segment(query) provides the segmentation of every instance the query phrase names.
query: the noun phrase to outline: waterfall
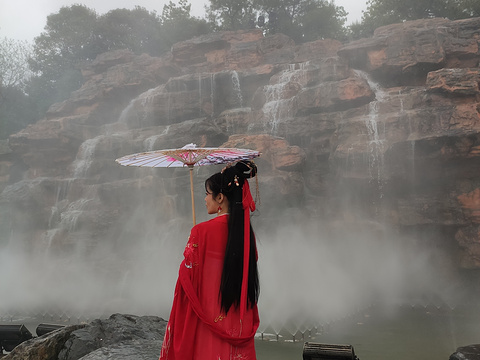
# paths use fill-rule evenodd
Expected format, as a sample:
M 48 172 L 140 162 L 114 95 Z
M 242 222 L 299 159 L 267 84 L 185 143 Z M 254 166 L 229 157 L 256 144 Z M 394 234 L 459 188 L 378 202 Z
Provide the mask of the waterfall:
M 87 195 L 83 194 L 84 197 L 69 203 L 67 196 L 71 185 L 74 180 L 75 179 L 71 178 L 60 183 L 57 188 L 57 192 L 55 204 L 51 208 L 47 228 L 43 236 L 43 240 L 45 247 L 44 256 L 49 256 L 54 245 L 54 240 L 58 235 L 61 239 L 67 233 L 76 231 L 79 217 L 86 209 L 87 204 L 91 202 L 94 198 L 94 194 L 90 191 L 86 191 Z
M 118 131 L 127 130 L 134 127 L 144 127 L 144 121 L 148 114 L 142 110 L 148 108 L 158 92 L 159 87 L 155 87 L 147 90 L 131 100 L 128 105 L 124 108 L 116 122 L 105 125 L 105 132 L 107 135 L 111 135 Z M 160 86 L 164 88 L 164 85 Z
M 65 229 L 71 232 L 77 229 L 77 223 L 79 217 L 85 209 L 86 205 L 93 200 L 90 198 L 82 198 L 70 203 L 67 209 L 61 214 L 60 219 L 61 219 L 60 223 L 60 227 Z
M 411 144 L 411 159 L 412 157 L 411 165 L 411 171 L 412 183 L 414 183 L 416 179 L 415 180 L 416 175 L 415 166 L 415 149 L 416 141 L 412 139 L 410 142 Z
M 211 115 L 213 116 L 215 113 L 215 73 L 211 73 L 213 74 L 210 74 L 211 92 L 210 91 L 211 107 Z
M 201 118 L 202 114 L 202 78 L 200 73 L 198 76 L 198 80 L 199 98 L 199 115 Z
M 300 64 L 289 64 L 288 69 L 282 71 L 275 80 L 275 83 L 267 85 L 264 90 L 266 100 L 262 110 L 264 114 L 265 124 L 265 130 L 270 132 L 275 135 L 278 133 L 278 127 L 280 123 L 293 118 L 296 112 L 295 105 L 295 96 L 298 90 L 292 89 L 294 83 L 301 86 L 306 86 L 307 78 L 305 75 L 305 70 L 308 63 L 302 63 Z
M 149 137 L 145 139 L 143 143 L 144 145 L 145 151 L 154 151 L 155 149 L 154 147 L 157 140 L 162 137 L 168 134 L 170 126 L 171 125 L 167 125 L 161 134 L 157 134 Z
M 238 103 L 238 107 L 242 107 L 243 105 L 243 99 L 240 84 L 240 80 L 237 71 L 233 70 L 232 73 L 232 84 L 234 93 L 236 100 L 237 105 Z
M 129 102 L 129 103 L 122 111 L 117 121 L 117 123 L 119 123 L 126 124 L 128 117 L 128 116 L 130 112 L 133 108 L 135 103 L 136 97 Z
M 383 192 L 384 158 L 385 128 L 383 128 L 383 132 L 379 132 L 379 105 L 386 100 L 387 93 L 382 88 L 380 84 L 372 80 L 367 73 L 359 70 L 355 70 L 355 73 L 366 81 L 374 93 L 375 95 L 375 100 L 370 102 L 368 108 L 368 113 L 365 117 L 365 125 L 367 130 L 368 140 L 368 150 L 367 155 L 368 167 L 371 181 L 377 183 L 379 198 L 383 198 Z
M 157 87 L 153 87 L 155 88 L 151 88 L 143 93 L 139 95 L 137 99 L 141 102 L 141 106 L 143 107 L 147 106 L 149 102 L 151 102 L 154 97 Z
M 368 159 L 369 163 L 369 167 L 372 177 L 376 169 L 376 174 L 377 178 L 381 178 L 381 173 L 384 162 L 383 155 L 383 149 L 384 139 L 380 139 L 378 128 L 378 100 L 372 101 L 369 105 L 369 113 L 365 120 L 365 124 L 366 126 L 369 139 L 369 154 Z
M 75 160 L 72 165 L 74 178 L 83 178 L 87 176 L 88 171 L 90 167 L 93 162 L 93 157 L 95 153 L 96 147 L 100 140 L 105 136 L 101 135 L 91 139 L 88 139 L 82 143 L 80 147 Z
M 52 229 L 48 229 L 45 234 L 44 236 L 44 240 L 46 244 L 46 248 L 44 254 L 49 256 L 53 241 L 55 237 L 55 235 L 61 230 L 58 228 L 54 228 Z

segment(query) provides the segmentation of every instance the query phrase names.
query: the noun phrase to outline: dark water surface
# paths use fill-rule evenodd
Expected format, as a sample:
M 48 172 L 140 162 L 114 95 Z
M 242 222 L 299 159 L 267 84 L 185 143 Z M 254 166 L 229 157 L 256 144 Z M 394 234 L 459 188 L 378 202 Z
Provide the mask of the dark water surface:
M 480 308 L 476 306 L 467 308 L 444 309 L 433 306 L 403 306 L 389 311 L 376 308 L 371 308 L 356 315 L 325 326 L 323 332 L 305 338 L 305 341 L 327 344 L 348 344 L 353 346 L 356 355 L 362 360 L 448 360 L 450 356 L 458 347 L 480 343 Z M 257 360 L 301 360 L 303 353 L 303 340 L 292 343 L 292 339 L 287 334 L 279 341 L 256 340 Z M 302 337 L 298 333 L 297 338 Z
M 259 335 L 256 341 L 257 360 L 302 360 L 304 341 L 326 344 L 345 344 L 352 345 L 357 356 L 361 360 L 448 360 L 450 356 L 458 347 L 480 343 L 480 304 L 475 304 L 467 307 L 444 308 L 431 305 L 427 306 L 399 306 L 387 310 L 377 307 L 372 307 L 347 318 L 323 325 L 317 332 L 306 331 L 302 338 L 302 333 L 295 334 L 295 343 L 292 334 L 284 332 L 280 333 L 277 341 L 277 335 L 266 332 L 262 341 Z M 3 317 L 2 324 L 15 323 L 19 324 L 24 323 L 33 335 L 38 322 L 28 318 L 18 319 L 11 321 Z M 57 318 L 45 318 L 41 322 L 62 323 Z M 88 322 L 92 319 L 82 319 L 83 322 Z M 77 323 L 73 319 L 67 323 Z

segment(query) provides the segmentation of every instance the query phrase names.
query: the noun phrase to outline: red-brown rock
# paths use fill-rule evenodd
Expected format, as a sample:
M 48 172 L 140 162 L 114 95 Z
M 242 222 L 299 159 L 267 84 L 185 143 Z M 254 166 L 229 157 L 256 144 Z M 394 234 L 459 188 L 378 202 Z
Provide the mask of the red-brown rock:
M 376 29 L 372 38 L 359 40 L 348 44 L 338 51 L 339 55 L 349 59 L 350 66 L 368 71 L 383 83 L 393 86 L 398 85 L 414 85 L 424 83 L 427 73 L 447 66 L 462 67 L 472 67 L 477 65 L 479 60 L 478 47 L 478 37 L 480 33 L 480 17 L 461 21 L 453 21 L 438 18 L 436 19 L 411 21 L 398 24 L 393 24 Z
M 428 73 L 426 83 L 428 90 L 448 93 L 454 95 L 476 96 L 476 95 L 480 94 L 480 90 L 479 86 L 480 82 L 480 69 L 472 69 L 468 68 L 466 69 L 442 69 Z
M 478 269 L 478 249 L 480 148 L 479 59 L 480 19 L 461 20 L 431 19 L 391 25 L 378 29 L 373 37 L 343 45 L 331 39 L 297 45 L 283 34 L 265 37 L 260 30 L 216 33 L 199 37 L 174 45 L 171 53 L 159 58 L 119 51 L 103 54 L 82 70 L 86 82 L 65 101 L 50 108 L 47 117 L 9 137 L 9 152 L 0 152 L 0 217 L 6 234 L 13 234 L 28 247 L 37 249 L 48 244 L 61 248 L 72 247 L 78 239 L 88 239 L 91 250 L 103 241 L 125 242 L 158 232 L 158 225 L 179 218 L 190 220 L 189 178 L 186 169 L 135 169 L 118 166 L 113 160 L 128 154 L 195 143 L 199 146 L 223 146 L 255 149 L 263 153 L 258 160 L 260 189 L 267 218 L 282 222 L 290 208 L 294 214 L 307 208 L 313 221 L 350 218 L 354 222 L 367 221 L 410 234 L 425 234 L 427 228 L 438 234 L 431 245 L 449 250 L 453 242 L 463 254 L 457 265 Z M 202 168 L 195 178 L 195 187 L 202 187 L 203 175 L 210 171 Z M 136 223 L 124 232 L 125 224 Z M 196 192 L 197 201 L 202 199 L 202 193 Z

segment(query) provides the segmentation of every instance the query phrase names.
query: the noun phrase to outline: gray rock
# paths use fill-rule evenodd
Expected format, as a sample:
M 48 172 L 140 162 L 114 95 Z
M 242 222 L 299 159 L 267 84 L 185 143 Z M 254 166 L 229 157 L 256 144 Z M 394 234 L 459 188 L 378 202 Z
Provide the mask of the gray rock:
M 29 340 L 22 343 L 16 347 L 8 354 L 1 360 L 23 360 L 27 359 L 44 360 L 56 360 L 64 344 L 71 335 L 71 333 L 84 327 L 86 325 L 74 325 L 65 327 L 38 337 Z
M 142 359 L 144 355 L 147 358 L 154 358 L 159 356 L 165 329 L 166 321 L 158 317 L 152 316 L 141 316 L 114 314 L 109 319 L 103 320 L 99 319 L 92 322 L 87 326 L 72 333 L 70 337 L 65 343 L 63 348 L 58 357 L 58 360 L 115 359 Z
M 480 360 L 480 344 L 473 344 L 475 345 L 470 345 L 457 348 L 456 352 L 451 355 L 449 359 L 450 360 Z
M 2 360 L 23 360 L 27 359 L 44 360 L 105 360 L 109 359 L 122 360 L 155 359 L 159 357 L 167 321 L 155 316 L 140 316 L 115 314 L 106 319 L 97 319 L 86 325 L 72 325 L 27 341 L 19 345 L 9 354 L 2 358 Z
M 142 360 L 149 360 L 159 358 L 162 342 L 162 340 L 148 341 L 150 340 L 135 340 L 133 341 L 126 341 L 119 344 L 115 344 L 111 346 L 100 348 L 84 356 L 79 360 L 131 360 L 135 359 Z

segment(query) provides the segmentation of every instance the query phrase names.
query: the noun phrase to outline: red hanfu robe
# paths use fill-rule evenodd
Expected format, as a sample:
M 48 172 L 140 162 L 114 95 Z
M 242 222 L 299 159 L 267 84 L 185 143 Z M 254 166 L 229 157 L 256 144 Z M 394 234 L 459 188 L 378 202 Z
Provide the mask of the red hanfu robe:
M 184 252 L 184 259 L 180 265 L 179 274 L 175 290 L 173 304 L 161 351 L 160 360 L 255 360 L 254 336 L 259 324 L 258 310 L 256 305 L 252 308 L 248 308 L 241 321 L 239 309 L 231 308 L 227 315 L 221 310 L 219 298 L 219 291 L 228 232 L 228 215 L 223 215 L 197 225 L 192 228 L 190 236 Z

